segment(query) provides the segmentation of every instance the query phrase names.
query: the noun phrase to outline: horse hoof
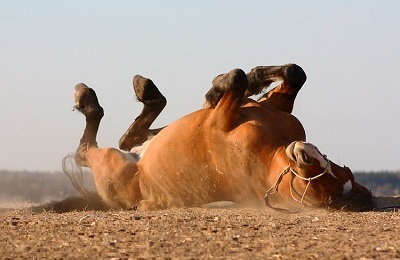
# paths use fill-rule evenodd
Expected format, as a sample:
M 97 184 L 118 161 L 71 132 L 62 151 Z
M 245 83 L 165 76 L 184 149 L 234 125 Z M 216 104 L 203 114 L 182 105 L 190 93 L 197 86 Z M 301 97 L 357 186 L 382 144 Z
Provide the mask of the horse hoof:
M 105 114 L 104 113 L 103 110 L 98 101 L 95 91 L 83 83 L 80 83 L 75 86 L 74 93 L 75 106 L 73 107 L 82 113 L 86 116 L 91 115 L 97 115 L 101 117 Z
M 79 83 L 75 86 L 74 93 L 75 106 L 79 111 L 79 109 L 83 109 L 85 106 L 85 100 L 87 95 L 89 91 L 89 87 L 87 86 L 83 83 Z
M 215 108 L 219 101 L 222 97 L 225 91 L 230 89 L 241 90 L 239 89 L 245 90 L 248 85 L 247 75 L 240 69 L 235 69 L 226 74 L 221 74 L 214 78 L 212 82 L 212 88 L 206 93 L 205 98 L 206 99 L 203 105 L 203 109 Z
M 234 69 L 229 72 L 224 74 L 218 75 L 212 82 L 213 88 L 218 89 L 224 91 L 234 88 L 237 89 L 243 88 L 247 88 L 248 83 L 247 79 L 247 75 L 240 69 Z
M 150 79 L 143 77 L 139 75 L 135 75 L 133 79 L 133 86 L 135 94 L 138 100 L 143 103 L 147 105 L 158 104 L 160 104 L 164 106 L 166 105 L 166 100 L 165 98 L 158 89 L 155 85 Z

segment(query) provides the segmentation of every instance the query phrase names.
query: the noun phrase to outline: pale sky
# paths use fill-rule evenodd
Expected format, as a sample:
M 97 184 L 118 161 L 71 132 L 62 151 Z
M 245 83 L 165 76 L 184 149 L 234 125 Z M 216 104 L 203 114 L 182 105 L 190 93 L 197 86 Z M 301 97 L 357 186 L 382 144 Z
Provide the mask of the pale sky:
M 238 67 L 247 72 L 255 66 L 297 63 L 307 72 L 308 79 L 297 97 L 293 114 L 303 123 L 309 141 L 314 144 L 334 162 L 348 166 L 354 171 L 400 170 L 400 110 L 398 77 L 400 73 L 400 1 L 337 0 L 331 1 L 172 1 L 34 1 L 0 0 L 0 101 L 1 115 L 0 142 L 1 146 L 0 169 L 36 171 L 60 171 L 62 158 L 67 154 L 76 150 L 86 121 L 82 115 L 72 111 L 74 86 L 81 81 L 94 88 L 106 113 L 99 130 L 98 143 L 101 147 L 117 147 L 118 140 L 143 107 L 135 100 L 132 88 L 132 77 L 136 74 L 151 78 L 168 100 L 168 105 L 153 126 L 158 127 L 172 122 L 186 114 L 201 108 L 204 97 L 216 75 Z

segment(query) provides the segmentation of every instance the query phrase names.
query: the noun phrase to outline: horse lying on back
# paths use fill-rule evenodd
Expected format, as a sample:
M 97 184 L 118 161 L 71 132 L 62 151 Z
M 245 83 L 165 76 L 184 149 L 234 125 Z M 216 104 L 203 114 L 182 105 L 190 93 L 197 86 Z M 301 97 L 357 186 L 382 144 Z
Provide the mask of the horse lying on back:
M 149 129 L 152 123 L 166 105 L 166 100 L 151 80 L 137 75 L 133 80 L 134 91 L 139 101 L 144 104 L 142 112 L 122 137 L 119 143 L 120 149 L 97 147 L 96 136 L 103 112 L 94 90 L 81 83 L 75 87 L 75 107 L 86 116 L 86 127 L 76 154 L 76 160 L 79 165 L 91 168 L 99 195 L 112 209 L 126 209 L 136 207 L 140 209 L 160 209 L 172 207 L 192 207 L 218 201 L 230 201 L 242 206 L 265 207 L 286 210 L 297 210 L 309 207 L 323 207 L 357 209 L 368 209 L 371 196 L 370 191 L 356 182 L 350 168 L 335 165 L 313 145 L 306 142 L 305 131 L 299 120 L 291 114 L 296 96 L 306 80 L 306 76 L 302 68 L 292 63 L 281 66 L 261 66 L 253 69 L 246 75 L 240 68 L 218 76 L 212 82 L 213 86 L 206 95 L 205 108 L 191 113 L 162 129 Z M 246 97 L 259 93 L 277 79 L 283 82 L 256 102 Z

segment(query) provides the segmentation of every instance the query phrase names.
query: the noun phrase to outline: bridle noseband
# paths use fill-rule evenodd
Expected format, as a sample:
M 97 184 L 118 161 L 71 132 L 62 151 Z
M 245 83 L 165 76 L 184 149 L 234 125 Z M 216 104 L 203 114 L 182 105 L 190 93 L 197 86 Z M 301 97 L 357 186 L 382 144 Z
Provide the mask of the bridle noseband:
M 319 178 L 328 173 L 332 174 L 333 176 L 333 173 L 331 173 L 330 161 L 324 155 L 325 161 L 326 159 L 327 164 L 324 169 L 323 172 L 315 176 L 307 178 L 301 176 L 288 165 L 280 174 L 274 186 L 267 190 L 265 195 L 264 198 L 265 204 L 270 207 L 276 209 L 270 205 L 268 198 L 269 195 L 276 194 L 278 191 L 278 187 L 282 180 L 284 175 L 285 175 L 289 172 L 290 172 L 294 175 L 290 183 L 290 192 L 292 199 L 300 203 L 303 207 L 307 207 L 304 203 L 305 196 L 309 187 L 310 183 L 314 180 Z M 293 186 L 293 181 L 295 177 L 308 182 L 305 189 L 302 195 L 300 200 L 296 198 L 295 197 L 293 193 L 294 191 L 295 193 Z M 297 195 L 300 196 L 300 194 Z

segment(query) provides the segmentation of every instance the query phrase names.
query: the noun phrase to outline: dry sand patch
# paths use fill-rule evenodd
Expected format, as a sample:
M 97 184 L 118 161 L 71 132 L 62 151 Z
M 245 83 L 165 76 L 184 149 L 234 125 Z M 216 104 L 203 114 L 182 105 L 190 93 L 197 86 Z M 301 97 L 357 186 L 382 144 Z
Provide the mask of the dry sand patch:
M 45 212 L 37 213 L 27 210 L 10 211 L 0 215 L 2 233 L 0 258 L 37 258 L 41 257 L 52 258 L 127 258 L 198 259 L 204 258 L 231 259 L 295 259 L 400 259 L 400 212 L 396 210 L 385 212 L 329 212 L 321 210 L 295 214 L 280 213 L 268 209 L 218 208 L 192 208 L 188 209 L 173 209 L 158 211 L 78 211 L 63 213 Z

